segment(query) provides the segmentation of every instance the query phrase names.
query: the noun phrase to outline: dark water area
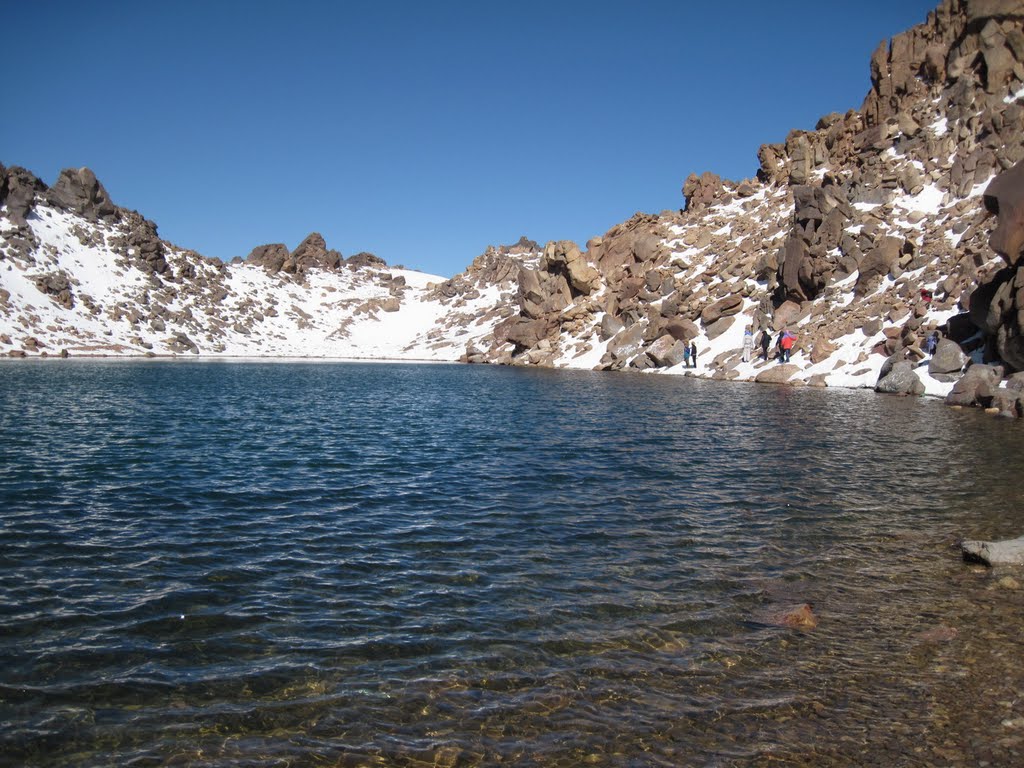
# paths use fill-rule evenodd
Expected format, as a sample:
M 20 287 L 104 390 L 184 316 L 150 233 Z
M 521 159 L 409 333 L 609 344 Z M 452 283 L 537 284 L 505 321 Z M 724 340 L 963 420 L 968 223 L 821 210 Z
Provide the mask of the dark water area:
M 1024 691 L 1020 639 L 1024 573 L 964 565 L 955 546 L 959 538 L 1007 538 L 1023 534 L 1024 427 L 930 402 L 847 391 L 778 388 L 678 378 L 457 366 L 68 360 L 0 363 L 0 765 L 143 766 L 1011 765 L 1024 763 Z M 786 626 L 786 611 L 810 603 L 817 626 Z

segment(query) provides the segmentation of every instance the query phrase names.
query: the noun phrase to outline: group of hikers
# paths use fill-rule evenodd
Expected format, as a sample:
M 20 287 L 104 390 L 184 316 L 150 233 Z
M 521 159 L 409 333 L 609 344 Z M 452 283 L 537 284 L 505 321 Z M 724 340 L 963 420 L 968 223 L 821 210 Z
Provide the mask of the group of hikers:
M 690 368 L 692 363 L 693 368 L 697 368 L 697 348 L 694 342 L 689 344 L 690 345 L 684 347 L 683 353 L 684 357 L 683 361 L 686 368 Z
M 788 329 L 783 329 L 775 339 L 776 359 L 781 363 L 790 361 L 791 352 L 796 342 L 797 336 Z M 744 333 L 742 362 L 751 362 L 753 357 L 754 339 L 754 334 L 752 326 L 747 326 Z M 772 343 L 772 334 L 769 328 L 761 330 L 760 339 L 761 354 L 764 361 L 768 361 Z

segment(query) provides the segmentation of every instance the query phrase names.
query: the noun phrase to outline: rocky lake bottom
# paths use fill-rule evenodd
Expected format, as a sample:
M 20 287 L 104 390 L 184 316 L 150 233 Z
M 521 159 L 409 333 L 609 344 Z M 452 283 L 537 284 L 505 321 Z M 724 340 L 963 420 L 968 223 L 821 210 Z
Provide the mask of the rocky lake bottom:
M 1024 682 L 1019 637 L 1024 571 L 965 564 L 956 546 L 959 538 L 1011 538 L 1024 533 L 1019 497 L 1024 435 L 1017 423 L 924 401 L 852 391 L 782 388 L 681 378 L 469 366 L 77 360 L 33 360 L 0 365 L 0 764 L 44 766 L 133 765 L 245 766 L 1014 765 L 1024 761 Z

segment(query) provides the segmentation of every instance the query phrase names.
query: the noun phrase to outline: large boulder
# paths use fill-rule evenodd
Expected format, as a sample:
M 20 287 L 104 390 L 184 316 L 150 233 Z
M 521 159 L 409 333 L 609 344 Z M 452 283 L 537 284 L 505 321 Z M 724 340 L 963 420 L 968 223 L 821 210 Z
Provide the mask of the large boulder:
M 600 324 L 600 331 L 599 335 L 601 340 L 605 341 L 613 337 L 625 328 L 624 323 L 618 318 L 609 314 L 605 314 L 602 318 Z
M 678 340 L 683 341 L 691 341 L 699 335 L 700 331 L 699 327 L 693 322 L 687 319 L 678 317 L 666 323 L 664 330 Z
M 65 169 L 61 171 L 57 181 L 46 193 L 47 200 L 54 206 L 79 215 L 91 221 L 113 221 L 117 219 L 117 209 L 111 201 L 105 189 L 90 169 L 84 167 L 77 169 Z
M 18 227 L 26 227 L 28 215 L 31 211 L 37 195 L 45 192 L 46 188 L 45 184 L 33 174 L 25 169 L 17 166 L 13 166 L 0 173 L 0 206 L 6 205 L 8 219 Z
M 875 386 L 875 392 L 891 394 L 919 396 L 925 394 L 925 387 L 915 372 L 913 364 L 905 360 L 901 360 L 892 364 L 887 371 L 883 368 L 885 374 L 880 376 Z
M 313 268 L 317 268 L 330 270 L 337 269 L 342 259 L 341 255 L 338 251 L 326 248 L 326 243 L 322 235 L 316 231 L 308 235 L 290 255 L 290 259 L 284 265 L 283 270 L 299 274 L 304 273 Z
M 524 317 L 535 319 L 560 311 L 572 303 L 572 295 L 567 278 L 561 273 L 556 274 L 543 270 L 537 270 L 523 267 L 519 272 L 518 300 L 521 312 Z
M 1016 539 L 999 541 L 966 540 L 961 543 L 961 547 L 964 559 L 971 562 L 980 562 L 990 566 L 1003 564 L 1024 565 L 1024 536 Z
M 787 363 L 768 366 L 755 377 L 755 383 L 776 384 L 781 384 L 788 383 L 800 370 L 797 365 Z
M 934 354 L 929 362 L 928 371 L 930 375 L 960 373 L 967 361 L 967 357 L 956 342 L 946 338 L 941 338 L 938 343 Z
M 551 338 L 558 325 L 546 319 L 526 319 L 520 318 L 517 322 L 513 323 L 507 332 L 505 340 L 513 343 L 518 351 L 531 349 L 537 346 L 541 340 Z
M 637 354 L 643 345 L 644 323 L 638 322 L 623 330 L 610 340 L 607 346 L 607 352 L 614 360 L 623 360 L 631 358 Z
M 674 339 L 670 334 L 665 334 L 650 345 L 646 351 L 648 356 L 660 367 L 671 367 L 683 362 L 687 343 Z
M 682 190 L 686 203 L 686 210 L 695 210 L 709 206 L 721 197 L 724 192 L 724 186 L 720 177 L 710 172 L 705 172 L 699 175 L 691 173 L 685 181 Z
M 365 267 L 386 267 L 387 263 L 384 259 L 372 253 L 363 251 L 356 254 L 344 260 L 345 265 L 352 269 L 357 269 Z
M 563 273 L 572 289 L 578 294 L 588 295 L 600 284 L 600 273 L 588 263 L 587 259 L 580 251 L 579 247 L 572 241 L 564 240 L 550 242 L 546 245 L 540 265 L 543 270 Z
M 986 209 L 998 217 L 997 225 L 993 231 L 989 241 L 990 247 L 1011 265 L 1016 264 L 1024 251 L 1024 160 L 1000 174 L 989 184 L 984 193 L 983 198 Z
M 945 400 L 948 405 L 988 407 L 996 390 L 998 389 L 1003 373 L 1002 367 L 998 366 L 976 364 L 969 367 L 964 375 L 955 384 Z
M 705 307 L 701 314 L 701 321 L 705 326 L 709 326 L 724 316 L 729 316 L 737 314 L 742 310 L 743 304 L 743 297 L 739 294 L 731 294 Z
M 855 295 L 861 297 L 870 293 L 876 288 L 879 281 L 890 273 L 893 267 L 899 263 L 900 254 L 904 244 L 902 239 L 890 236 L 881 238 L 874 248 L 866 254 L 859 264 L 859 272 L 855 287 Z
M 290 255 L 287 246 L 281 243 L 259 245 L 254 248 L 246 258 L 246 262 L 262 267 L 271 273 L 280 272 Z

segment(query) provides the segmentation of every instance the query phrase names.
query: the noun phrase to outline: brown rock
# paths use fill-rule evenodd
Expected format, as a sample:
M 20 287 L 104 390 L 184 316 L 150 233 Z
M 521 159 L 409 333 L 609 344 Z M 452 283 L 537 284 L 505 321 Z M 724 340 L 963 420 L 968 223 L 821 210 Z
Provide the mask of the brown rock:
M 774 384 L 784 384 L 789 382 L 791 378 L 799 372 L 798 366 L 794 364 L 785 363 L 779 364 L 771 365 L 763 369 L 755 378 L 755 383 Z
M 686 210 L 693 210 L 706 207 L 714 203 L 725 191 L 720 177 L 710 172 L 705 172 L 700 175 L 690 174 L 683 185 L 682 192 L 686 202 Z
M 86 168 L 62 170 L 57 181 L 47 192 L 47 200 L 54 206 L 77 214 L 91 221 L 103 220 L 112 221 L 117 219 L 117 210 L 111 201 L 105 189 L 90 169 Z

